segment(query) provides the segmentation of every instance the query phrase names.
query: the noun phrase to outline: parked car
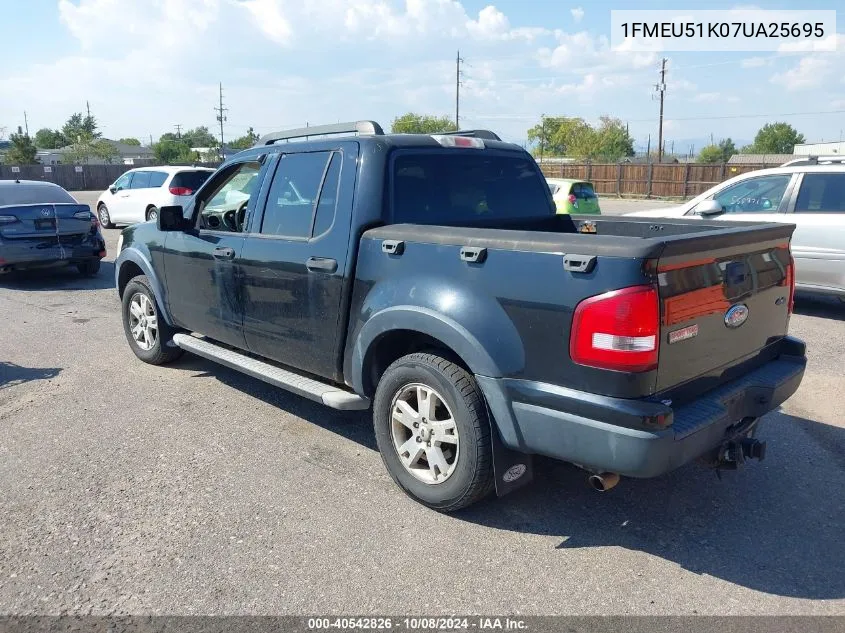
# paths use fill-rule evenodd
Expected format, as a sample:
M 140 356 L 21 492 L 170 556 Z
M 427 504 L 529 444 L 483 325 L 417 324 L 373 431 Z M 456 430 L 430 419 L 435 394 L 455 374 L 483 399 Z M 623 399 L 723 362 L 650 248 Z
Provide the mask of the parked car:
M 100 260 L 106 256 L 106 248 L 97 219 L 88 205 L 79 204 L 69 193 L 57 184 L 41 181 L 17 180 L 0 180 L 0 273 L 6 273 L 14 270 L 73 265 L 85 276 L 95 276 L 100 268 Z
M 685 217 L 707 220 L 781 222 L 795 225 L 792 248 L 796 266 L 796 287 L 799 291 L 836 296 L 845 302 L 845 165 L 832 162 L 828 164 L 795 164 L 785 167 L 758 170 L 737 176 L 717 185 L 695 198 L 679 206 L 630 214 L 629 216 L 674 218 Z
M 763 458 L 765 444 L 755 437 L 761 417 L 789 398 L 800 385 L 806 363 L 804 343 L 787 335 L 792 305 L 791 225 L 770 223 L 736 226 L 690 220 L 656 223 L 652 220 L 602 217 L 579 220 L 556 212 L 550 191 L 532 155 L 488 131 L 427 135 L 388 135 L 372 120 L 274 133 L 224 163 L 188 203 L 188 207 L 161 207 L 157 223 L 140 223 L 121 232 L 115 279 L 127 341 L 139 360 L 154 364 L 170 362 L 186 350 L 336 409 L 372 409 L 377 444 L 390 476 L 416 501 L 444 512 L 467 506 L 493 491 L 506 494 L 531 479 L 533 453 L 579 464 L 597 489 L 610 489 L 621 476 L 652 478 L 698 458 L 716 468 L 735 468 L 746 459 Z M 247 203 L 224 210 L 221 223 L 218 202 L 232 182 L 252 180 Z
M 588 181 L 570 179 L 546 178 L 558 213 L 571 214 L 601 214 L 599 200 L 592 183 Z
M 156 220 L 158 211 L 162 206 L 185 205 L 192 195 L 214 171 L 212 168 L 159 166 L 132 169 L 124 173 L 105 191 L 99 197 L 97 203 L 97 212 L 101 225 L 106 228 L 112 228 L 118 224 L 130 224 Z

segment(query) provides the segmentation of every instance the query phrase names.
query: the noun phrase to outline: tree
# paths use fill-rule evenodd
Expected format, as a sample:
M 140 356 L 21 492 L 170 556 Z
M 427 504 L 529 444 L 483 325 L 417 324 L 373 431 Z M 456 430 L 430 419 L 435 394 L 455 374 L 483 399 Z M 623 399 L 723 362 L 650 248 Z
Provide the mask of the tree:
M 528 130 L 527 134 L 529 142 L 538 144 L 537 151 L 544 155 L 560 156 L 567 155 L 579 155 L 583 153 L 589 153 L 594 142 L 592 135 L 593 130 L 583 119 L 574 117 L 544 117 L 541 122 Z
M 199 157 L 186 143 L 164 137 L 164 134 L 158 143 L 153 144 L 152 148 L 157 161 L 164 164 L 181 163 L 186 163 L 196 161 Z
M 15 165 L 24 165 L 37 164 L 36 156 L 37 154 L 37 149 L 29 135 L 23 132 L 22 128 L 18 125 L 17 134 L 13 133 L 10 137 L 11 145 L 7 151 L 4 160 L 6 164 Z
M 596 139 L 596 155 L 587 157 L 598 157 L 611 161 L 616 161 L 622 158 L 634 155 L 634 140 L 630 135 L 626 126 L 621 120 L 602 115 L 598 129 L 595 131 Z
M 118 157 L 119 153 L 112 143 L 104 139 L 95 137 L 90 134 L 84 132 L 77 136 L 77 140 L 71 144 L 65 152 L 63 158 L 64 162 L 73 164 L 88 163 L 91 158 L 97 158 L 109 164 Z
M 230 147 L 237 150 L 242 150 L 250 148 L 258 141 L 259 137 L 254 131 L 252 127 L 250 127 L 245 135 L 235 139 L 229 143 Z
M 189 148 L 194 147 L 215 147 L 219 144 L 217 140 L 204 125 L 196 128 L 188 130 L 181 135 L 182 142 L 186 143 Z
M 42 128 L 37 131 L 34 138 L 34 142 L 37 148 L 42 149 L 55 149 L 64 147 L 68 145 L 68 141 L 64 135 L 60 130 L 52 130 L 48 128 Z
M 456 131 L 455 123 L 448 117 L 444 116 L 424 115 L 410 112 L 396 118 L 392 121 L 391 131 L 395 133 L 418 134 L 433 134 Z
M 96 119 L 91 115 L 84 116 L 80 113 L 74 113 L 67 121 L 61 131 L 69 143 L 79 142 L 79 138 L 100 138 L 101 134 L 97 129 Z
M 757 133 L 751 146 L 743 148 L 743 152 L 762 154 L 792 154 L 795 144 L 805 143 L 805 137 L 789 124 L 785 122 L 775 122 L 763 126 Z
M 702 163 L 726 163 L 737 151 L 736 147 L 731 138 L 721 140 L 718 144 L 713 144 L 703 147 L 698 156 L 697 162 Z
M 126 145 L 133 146 L 141 146 L 141 142 L 137 139 L 133 137 L 126 137 L 119 139 L 119 143 Z

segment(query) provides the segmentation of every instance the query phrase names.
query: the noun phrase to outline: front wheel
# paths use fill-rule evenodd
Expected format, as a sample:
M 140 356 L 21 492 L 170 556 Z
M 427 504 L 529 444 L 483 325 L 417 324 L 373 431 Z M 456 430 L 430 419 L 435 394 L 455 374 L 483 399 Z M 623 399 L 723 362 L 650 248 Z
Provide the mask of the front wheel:
M 161 316 L 156 300 L 146 276 L 140 275 L 129 281 L 124 291 L 122 302 L 122 312 L 125 335 L 132 350 L 138 358 L 145 362 L 156 365 L 173 361 L 182 355 L 183 350 L 173 345 L 172 338 L 176 331 L 169 326 Z
M 386 370 L 377 387 L 373 407 L 376 440 L 385 465 L 393 479 L 407 494 L 420 503 L 442 512 L 451 512 L 468 506 L 487 496 L 494 487 L 490 424 L 482 394 L 473 376 L 460 366 L 438 355 L 429 353 L 415 353 L 400 358 Z

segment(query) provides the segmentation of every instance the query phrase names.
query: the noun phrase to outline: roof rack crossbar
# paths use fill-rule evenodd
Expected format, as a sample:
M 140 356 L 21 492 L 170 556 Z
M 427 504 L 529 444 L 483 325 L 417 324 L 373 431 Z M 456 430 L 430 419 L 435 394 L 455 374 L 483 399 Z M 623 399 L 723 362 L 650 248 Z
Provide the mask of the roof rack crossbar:
M 441 133 L 447 135 L 464 136 L 497 141 L 501 141 L 500 137 L 492 131 L 484 129 L 476 129 L 472 130 L 463 130 Z
M 376 121 L 362 120 L 357 121 L 293 129 L 270 133 L 260 138 L 255 147 L 270 145 L 277 141 L 304 138 L 334 134 L 345 134 L 356 133 L 360 135 L 384 135 L 382 127 Z

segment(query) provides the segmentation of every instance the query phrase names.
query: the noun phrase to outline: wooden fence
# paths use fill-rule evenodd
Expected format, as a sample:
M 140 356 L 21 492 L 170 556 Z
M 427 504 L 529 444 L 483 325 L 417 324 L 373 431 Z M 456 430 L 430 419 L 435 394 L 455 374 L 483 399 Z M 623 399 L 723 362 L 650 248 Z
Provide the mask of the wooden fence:
M 121 175 L 127 171 L 138 166 L 120 164 L 110 165 L 24 165 L 18 166 L 0 165 L 0 180 L 37 180 L 53 182 L 61 186 L 68 191 L 94 191 L 105 190 Z M 197 166 L 217 167 L 218 163 L 192 163 Z M 143 165 L 147 167 L 156 165 Z
M 681 199 L 693 197 L 728 178 L 750 171 L 763 168 L 763 165 L 749 164 L 734 165 L 720 164 L 678 164 L 588 163 L 540 164 L 542 170 L 547 177 L 582 179 L 592 181 L 598 195 L 610 195 L 634 197 L 675 198 Z M 133 165 L 34 165 L 18 166 L 0 165 L 0 180 L 21 179 L 50 181 L 58 184 L 69 191 L 104 190 Z M 217 167 L 217 163 L 195 163 L 199 166 Z
M 622 197 L 669 198 L 685 199 L 695 197 L 718 183 L 743 173 L 763 168 L 763 164 L 654 164 L 614 163 L 610 164 L 588 163 L 541 164 L 541 169 L 547 177 L 581 179 L 591 181 L 598 195 L 613 195 Z

